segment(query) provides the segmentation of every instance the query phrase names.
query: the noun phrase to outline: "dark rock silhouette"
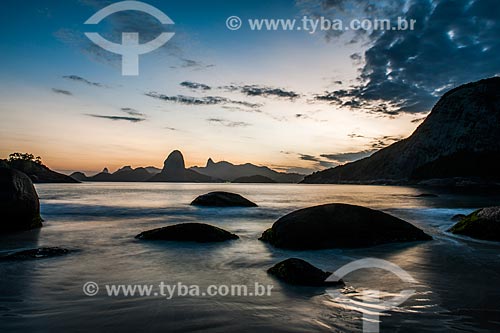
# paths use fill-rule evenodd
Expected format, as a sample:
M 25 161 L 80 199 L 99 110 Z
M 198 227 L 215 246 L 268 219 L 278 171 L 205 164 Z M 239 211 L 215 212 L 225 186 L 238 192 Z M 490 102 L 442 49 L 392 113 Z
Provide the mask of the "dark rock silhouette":
M 453 226 L 449 231 L 455 234 L 465 235 L 471 237 L 484 240 L 500 241 L 500 206 L 495 207 L 489 207 L 480 209 L 460 219 L 458 223 Z
M 304 177 L 304 175 L 293 173 L 281 173 L 264 166 L 257 166 L 250 163 L 235 165 L 226 161 L 221 161 L 216 163 L 210 158 L 209 158 L 205 167 L 192 167 L 191 169 L 197 172 L 214 178 L 232 182 L 236 179 L 243 177 L 262 176 L 271 179 L 275 182 L 282 183 L 299 183 Z
M 216 207 L 255 207 L 258 205 L 245 198 L 238 194 L 228 192 L 219 191 L 215 192 L 212 192 L 199 196 L 191 202 L 191 205 L 197 206 Z
M 4 256 L 0 256 L 0 260 L 10 261 L 11 260 L 22 260 L 43 259 L 66 255 L 73 251 L 67 249 L 56 247 L 42 247 L 44 248 L 39 248 L 20 251 L 9 254 Z
M 344 285 L 343 280 L 328 282 L 324 281 L 333 273 L 323 271 L 320 269 L 301 259 L 295 258 L 290 258 L 276 264 L 267 270 L 269 274 L 274 276 L 284 282 L 295 285 L 312 286 L 337 285 Z
M 259 175 L 254 175 L 252 176 L 244 177 L 240 177 L 232 181 L 232 183 L 276 183 L 276 181 L 265 176 Z
M 40 208 L 38 196 L 32 182 L 28 176 L 18 170 L 7 168 L 0 168 L 0 233 L 5 232 L 10 232 L 27 230 L 42 227 L 42 220 L 40 216 Z
M 160 173 L 155 175 L 147 181 L 156 182 L 213 182 L 213 180 L 210 176 L 203 175 L 195 171 L 185 168 L 185 164 L 183 156 L 181 152 L 177 150 L 175 150 L 168 156 L 164 163 L 164 167 Z
M 425 179 L 453 177 L 475 177 L 499 180 L 500 176 L 496 170 L 500 170 L 500 77 L 495 77 L 463 85 L 447 92 L 435 105 L 430 114 L 411 136 L 377 152 L 367 158 L 313 174 L 304 179 L 303 183 L 385 183 L 396 182 L 400 183 L 415 182 Z
M 17 170 L 29 176 L 30 179 L 35 183 L 79 183 L 79 181 L 71 177 L 51 170 L 46 166 L 41 163 L 42 162 L 37 163 L 33 161 L 25 160 L 16 160 L 10 161 L 4 160 L 3 165 Z
M 383 212 L 359 206 L 337 203 L 311 207 L 295 211 L 281 218 L 273 224 L 272 228 L 265 231 L 260 239 L 280 248 L 295 249 L 357 248 L 373 246 L 387 243 L 431 240 L 431 237 L 418 228 L 407 222 Z
M 136 236 L 137 239 L 152 240 L 181 241 L 189 241 L 205 243 L 208 242 L 222 242 L 222 241 L 238 239 L 238 236 L 220 228 L 206 224 L 200 223 L 182 223 L 161 228 L 145 231 Z

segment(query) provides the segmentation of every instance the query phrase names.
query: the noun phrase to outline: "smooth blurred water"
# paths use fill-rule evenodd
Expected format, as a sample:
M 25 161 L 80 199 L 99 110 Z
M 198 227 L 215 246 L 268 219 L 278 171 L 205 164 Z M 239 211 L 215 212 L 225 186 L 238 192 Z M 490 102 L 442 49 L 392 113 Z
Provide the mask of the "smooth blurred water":
M 466 194 L 440 193 L 438 198 L 415 196 L 428 191 L 405 187 L 379 186 L 256 184 L 86 183 L 82 184 L 37 184 L 45 226 L 39 230 L 0 237 L 0 254 L 42 246 L 57 246 L 80 250 L 63 257 L 21 262 L 0 262 L 0 332 L 55 332 L 102 331 L 187 332 L 198 331 L 221 332 L 301 332 L 324 331 L 361 332 L 361 314 L 356 301 L 363 290 L 374 289 L 389 297 L 409 286 L 390 273 L 378 269 L 362 270 L 345 276 L 344 302 L 335 302 L 325 288 L 298 287 L 282 284 L 266 274 L 266 270 L 276 262 L 291 257 L 300 257 L 325 270 L 333 271 L 355 259 L 373 257 L 391 261 L 409 272 L 419 283 L 411 286 L 418 292 L 402 305 L 381 317 L 381 332 L 484 332 L 500 330 L 500 244 L 452 236 L 444 231 L 454 223 L 450 219 L 454 214 L 471 212 L 475 208 L 499 204 L 500 196 L 489 194 Z M 347 250 L 291 251 L 276 249 L 256 239 L 279 217 L 296 209 L 331 202 L 352 203 L 383 210 L 413 223 L 435 237 L 431 242 L 385 245 L 371 248 Z M 253 297 L 175 297 L 169 300 L 159 297 L 109 297 L 102 291 L 95 297 L 84 296 L 82 286 L 89 280 L 101 284 L 147 284 L 170 283 L 197 284 L 203 287 L 213 284 L 275 285 L 271 296 Z M 239 235 L 239 240 L 216 244 L 137 241 L 133 237 L 141 231 L 171 224 L 192 221 L 216 225 Z M 258 208 L 196 208 L 188 205 L 196 196 L 214 190 L 221 190 L 239 193 L 258 204 Z

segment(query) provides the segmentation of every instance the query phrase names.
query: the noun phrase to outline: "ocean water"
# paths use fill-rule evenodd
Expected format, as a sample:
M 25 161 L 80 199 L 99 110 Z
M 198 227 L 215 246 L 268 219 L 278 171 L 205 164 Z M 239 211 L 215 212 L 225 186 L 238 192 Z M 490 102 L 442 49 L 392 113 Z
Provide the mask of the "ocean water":
M 500 244 L 450 235 L 446 230 L 455 223 L 449 219 L 456 214 L 466 214 L 479 207 L 499 204 L 500 195 L 438 192 L 439 197 L 416 197 L 428 190 L 406 187 L 333 185 L 110 183 L 85 183 L 81 184 L 37 184 L 45 226 L 39 230 L 0 236 L 0 254 L 41 246 L 57 246 L 78 250 L 66 256 L 39 260 L 0 262 L 0 332 L 76 332 L 80 331 L 165 332 L 362 332 L 362 307 L 358 299 L 364 290 L 379 290 L 381 297 L 391 297 L 410 287 L 417 292 L 404 303 L 380 315 L 380 332 L 500 332 Z M 433 241 L 402 244 L 393 244 L 361 249 L 308 251 L 292 251 L 276 249 L 256 239 L 279 217 L 296 209 L 331 202 L 358 204 L 385 211 L 413 223 L 434 237 Z M 335 301 L 330 289 L 292 286 L 280 283 L 266 274 L 266 269 L 288 257 L 302 258 L 325 270 L 333 271 L 354 260 L 370 257 L 390 261 L 406 271 L 418 282 L 410 286 L 391 273 L 378 269 L 364 269 L 345 276 L 346 287 L 335 290 L 342 296 Z M 157 285 L 161 282 L 168 284 L 199 285 L 201 289 L 211 285 L 274 285 L 271 294 L 263 296 L 175 296 L 170 299 L 160 296 L 107 296 L 104 285 Z M 240 235 L 239 240 L 215 244 L 140 241 L 133 238 L 141 231 L 176 223 L 195 221 L 212 224 Z M 188 205 L 196 196 L 214 190 L 223 190 L 239 193 L 260 205 L 256 208 L 198 208 Z M 102 287 L 97 295 L 90 297 L 83 293 L 82 286 L 90 280 Z

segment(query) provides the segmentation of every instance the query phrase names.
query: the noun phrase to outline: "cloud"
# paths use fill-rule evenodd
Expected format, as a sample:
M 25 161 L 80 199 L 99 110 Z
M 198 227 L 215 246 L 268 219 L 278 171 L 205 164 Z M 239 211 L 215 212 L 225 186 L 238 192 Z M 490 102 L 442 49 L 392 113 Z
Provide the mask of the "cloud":
M 239 91 L 248 96 L 278 97 L 279 98 L 287 98 L 292 100 L 300 97 L 300 94 L 293 91 L 287 90 L 280 88 L 263 86 L 255 85 L 230 85 L 224 86 L 219 88 L 225 89 L 229 91 Z
M 56 88 L 52 88 L 52 90 L 54 93 L 66 95 L 70 96 L 73 95 L 70 91 Z
M 176 131 L 179 129 L 171 127 L 170 127 L 166 127 L 164 128 L 170 131 Z
M 163 101 L 176 103 L 188 105 L 211 105 L 232 104 L 239 105 L 251 108 L 258 108 L 262 106 L 262 104 L 252 103 L 244 101 L 232 100 L 224 97 L 216 96 L 212 96 L 196 97 L 180 95 L 172 96 L 156 93 L 158 92 L 149 92 L 145 94 L 146 96 L 162 100 Z
M 418 118 L 411 120 L 411 123 L 419 123 L 425 120 L 427 118 L 425 117 L 422 117 Z
M 200 61 L 195 60 L 191 59 L 182 58 L 180 59 L 181 63 L 180 67 L 185 69 L 188 68 L 196 70 L 209 69 L 207 68 L 215 67 L 215 65 L 211 64 L 206 64 Z M 175 66 L 172 67 L 175 68 Z
M 63 78 L 69 80 L 86 84 L 92 86 L 100 87 L 104 87 L 104 85 L 100 83 L 96 82 L 92 82 L 82 77 L 75 75 L 70 75 L 66 76 L 63 76 Z
M 225 119 L 219 118 L 210 118 L 206 120 L 211 123 L 215 123 L 228 127 L 244 127 L 251 126 L 251 124 L 246 122 L 236 121 L 230 121 Z
M 370 143 L 371 148 L 375 149 L 379 149 L 384 148 L 390 145 L 403 139 L 405 137 L 399 136 L 382 136 L 380 137 L 372 138 L 372 141 Z
M 115 116 L 98 115 L 94 114 L 87 114 L 87 116 L 98 118 L 106 119 L 116 121 L 127 121 L 135 123 L 137 122 L 141 122 L 145 120 L 144 118 L 135 117 Z
M 299 154 L 300 156 L 298 157 L 302 160 L 308 161 L 319 162 L 320 160 L 320 159 L 314 156 L 306 154 Z
M 183 81 L 185 82 L 181 82 L 180 85 L 194 90 L 211 90 L 211 87 L 205 84 L 188 81 Z
M 341 164 L 354 161 L 357 160 L 367 157 L 371 155 L 379 149 L 368 149 L 370 150 L 365 150 L 357 152 L 348 152 L 332 154 L 321 154 L 320 156 L 329 160 L 336 162 L 337 164 Z
M 144 117 L 145 115 L 145 114 L 136 110 L 132 108 L 126 107 L 120 109 L 121 111 L 126 113 L 132 116 L 137 116 Z
M 428 112 L 440 96 L 447 90 L 465 83 L 500 74 L 500 38 L 500 13 L 497 0 L 485 0 L 399 1 L 392 0 L 380 1 L 333 0 L 321 1 L 322 7 L 314 7 L 323 15 L 331 11 L 343 10 L 344 15 L 349 15 L 352 8 L 359 8 L 370 17 L 381 17 L 394 19 L 398 16 L 416 20 L 415 29 L 402 31 L 368 32 L 365 36 L 369 41 L 370 46 L 364 53 L 364 60 L 357 84 L 344 91 L 335 91 L 324 94 L 317 99 L 351 107 L 367 109 L 371 112 L 393 115 L 404 113 L 417 113 Z M 309 8 L 313 8 L 313 1 L 303 1 Z M 347 101 L 353 101 L 350 106 Z M 376 107 L 382 103 L 383 107 Z

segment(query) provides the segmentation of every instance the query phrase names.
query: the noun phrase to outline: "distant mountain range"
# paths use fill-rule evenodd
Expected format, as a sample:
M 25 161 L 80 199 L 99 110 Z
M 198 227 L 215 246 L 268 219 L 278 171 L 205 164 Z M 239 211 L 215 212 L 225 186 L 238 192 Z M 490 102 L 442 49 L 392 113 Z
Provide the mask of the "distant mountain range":
M 379 151 L 366 158 L 330 169 L 314 173 L 304 178 L 303 183 L 387 183 L 401 184 L 414 183 L 434 185 L 454 185 L 495 182 L 500 180 L 500 108 L 500 77 L 495 77 L 460 86 L 445 93 L 433 108 L 430 114 L 411 136 Z
M 225 161 L 216 163 L 209 159 L 206 167 L 194 167 L 187 169 L 185 166 L 184 157 L 180 151 L 174 150 L 165 160 L 163 169 L 159 169 L 154 167 L 142 167 L 134 169 L 127 165 L 113 173 L 109 173 L 107 167 L 101 172 L 93 176 L 88 177 L 83 172 L 75 172 L 70 176 L 80 181 L 107 182 L 216 182 L 229 182 L 248 183 L 252 182 L 259 183 L 297 183 L 303 179 L 304 175 L 292 173 L 281 173 L 266 167 L 257 166 L 249 163 L 241 165 L 235 165 Z
M 193 167 L 190 169 L 197 172 L 214 178 L 232 182 L 240 178 L 259 176 L 265 177 L 277 183 L 297 183 L 304 179 L 304 175 L 295 173 L 281 173 L 273 170 L 265 166 L 258 166 L 248 163 L 239 165 L 235 165 L 226 161 L 215 162 L 209 157 L 205 167 Z M 259 182 L 263 182 L 261 177 Z

